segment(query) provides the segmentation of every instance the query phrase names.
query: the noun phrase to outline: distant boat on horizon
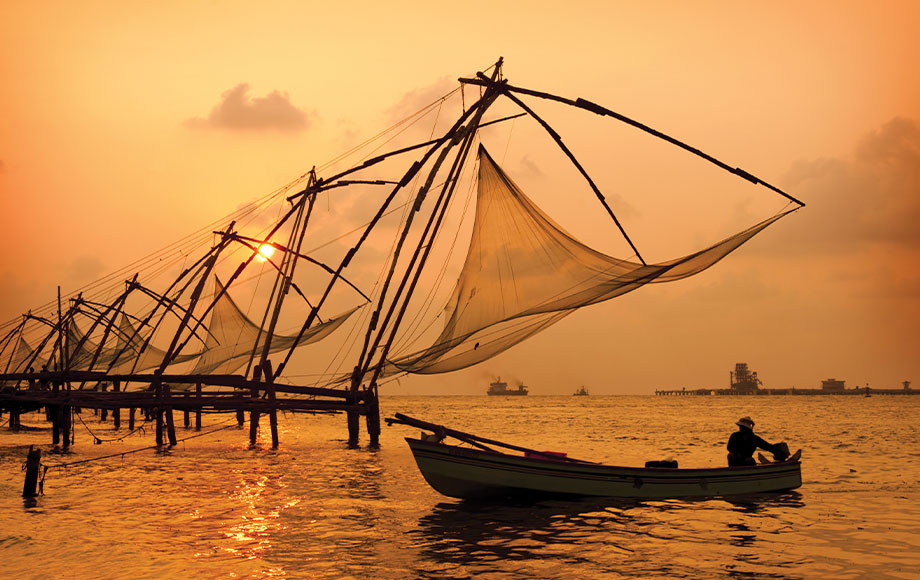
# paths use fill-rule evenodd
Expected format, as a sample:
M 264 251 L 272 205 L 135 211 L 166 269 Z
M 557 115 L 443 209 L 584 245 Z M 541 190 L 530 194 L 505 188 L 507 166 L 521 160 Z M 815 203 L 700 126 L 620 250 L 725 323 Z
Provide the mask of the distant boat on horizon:
M 587 396 L 590 394 L 589 393 L 584 386 L 582 386 L 572 395 L 575 396 Z
M 500 380 L 499 376 L 495 382 L 491 383 L 489 388 L 487 394 L 491 396 L 521 396 L 528 395 L 528 389 L 525 385 L 521 384 L 518 385 L 517 389 L 509 389 L 507 383 Z

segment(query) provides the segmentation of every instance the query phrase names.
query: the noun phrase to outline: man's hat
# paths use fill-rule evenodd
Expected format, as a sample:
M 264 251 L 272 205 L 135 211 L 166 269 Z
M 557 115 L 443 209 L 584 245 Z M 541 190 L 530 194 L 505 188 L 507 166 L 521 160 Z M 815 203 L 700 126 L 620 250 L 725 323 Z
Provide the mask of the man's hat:
M 749 417 L 743 417 L 737 421 L 736 425 L 743 427 L 753 430 L 755 424 L 753 420 Z

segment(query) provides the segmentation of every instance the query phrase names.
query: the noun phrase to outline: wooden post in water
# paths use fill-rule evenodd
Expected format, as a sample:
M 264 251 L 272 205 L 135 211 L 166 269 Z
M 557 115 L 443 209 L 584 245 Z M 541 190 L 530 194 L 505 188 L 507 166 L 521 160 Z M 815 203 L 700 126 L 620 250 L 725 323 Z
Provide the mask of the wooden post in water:
M 266 382 L 267 397 L 271 405 L 269 412 L 269 417 L 272 445 L 272 449 L 277 449 L 279 446 L 279 441 L 277 423 L 277 414 L 275 389 L 273 383 L 273 375 L 271 362 L 266 359 L 265 364 L 266 366 L 264 374 Z
M 156 379 L 154 385 L 157 402 L 157 405 L 155 409 L 156 433 L 156 447 L 162 447 L 164 442 L 163 423 L 163 401 L 162 384 L 159 379 Z
M 356 447 L 359 441 L 360 421 L 360 415 L 358 410 L 350 409 L 346 411 L 348 435 L 348 447 Z M 351 395 L 348 399 L 349 404 L 353 406 L 357 404 L 357 399 L 355 391 L 351 391 Z
M 60 407 L 62 445 L 65 452 L 69 450 L 71 442 L 71 433 L 72 435 L 71 427 L 73 418 L 72 415 L 72 408 L 68 405 L 62 405 Z M 70 388 L 68 383 L 68 389 Z
M 186 406 L 183 412 L 183 425 L 186 429 L 190 428 L 191 421 L 190 420 L 190 410 L 188 406 Z M 191 394 L 189 391 L 184 394 L 184 398 L 186 399 L 190 398 Z
M 171 447 L 177 445 L 177 440 L 173 418 L 173 409 L 171 403 L 171 388 L 169 385 L 165 385 L 163 389 L 166 401 L 165 416 L 166 422 L 167 436 Z
M 61 407 L 59 404 L 55 404 L 51 406 L 50 405 L 52 425 L 52 441 L 53 445 L 60 445 L 61 429 Z M 60 386 L 58 382 L 54 382 L 52 388 L 55 399 L 59 393 L 59 388 Z
M 108 415 L 108 409 L 104 407 L 100 409 L 100 422 L 106 422 Z M 99 383 L 99 390 L 103 393 L 107 392 L 107 383 Z
M 250 446 L 255 446 L 256 444 L 258 430 L 259 426 L 260 414 L 256 406 L 254 404 L 250 412 Z M 255 365 L 253 372 L 253 381 L 257 382 L 261 380 L 261 369 L 259 365 Z M 251 397 L 256 404 L 258 401 L 258 390 L 256 386 L 251 386 Z
M 366 417 L 366 425 L 371 447 L 379 447 L 379 436 L 381 432 L 379 409 L 379 401 L 376 387 L 365 391 L 365 403 L 367 412 Z
M 25 499 L 37 496 L 37 487 L 39 470 L 41 465 L 41 449 L 35 449 L 30 445 L 26 461 L 25 468 L 26 473 L 22 495 Z
M 241 407 L 240 409 L 237 409 L 236 414 L 238 426 L 239 428 L 243 428 L 245 422 L 245 418 L 244 411 Z
M 134 407 L 130 407 L 128 411 L 128 427 L 129 431 L 133 431 L 135 427 L 135 413 L 136 409 Z
M 115 429 L 119 431 L 121 424 L 121 420 L 120 407 L 116 407 L 113 411 L 113 424 Z M 120 392 L 120 382 L 117 380 L 113 382 L 113 392 Z
M 196 385 L 196 392 L 197 404 L 195 416 L 195 430 L 200 432 L 202 423 L 202 409 L 201 405 L 202 385 L 200 381 Z

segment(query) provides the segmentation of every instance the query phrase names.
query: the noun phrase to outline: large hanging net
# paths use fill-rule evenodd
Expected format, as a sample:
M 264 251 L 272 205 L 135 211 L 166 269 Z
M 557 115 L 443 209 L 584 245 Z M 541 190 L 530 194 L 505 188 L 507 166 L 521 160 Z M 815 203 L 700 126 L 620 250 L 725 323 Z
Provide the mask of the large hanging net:
M 224 374 L 231 373 L 246 365 L 253 352 L 258 357 L 264 348 L 266 333 L 260 330 L 259 326 L 251 322 L 228 294 L 224 293 L 213 308 L 209 325 L 209 333 L 205 341 L 205 348 L 191 374 Z M 338 328 L 359 306 L 336 317 L 308 329 L 297 343 L 298 348 L 321 340 Z M 297 336 L 273 334 L 268 352 L 272 353 L 290 349 L 295 343 Z M 215 278 L 215 296 L 222 290 L 222 284 Z
M 579 308 L 614 298 L 650 283 L 671 282 L 699 273 L 717 262 L 788 212 L 781 213 L 701 251 L 664 263 L 645 265 L 608 256 L 582 244 L 544 214 L 497 165 L 480 145 L 477 207 L 469 251 L 455 288 L 445 310 L 446 325 L 433 346 L 408 356 L 394 357 L 384 372 L 441 373 L 462 369 L 492 357 L 548 327 Z

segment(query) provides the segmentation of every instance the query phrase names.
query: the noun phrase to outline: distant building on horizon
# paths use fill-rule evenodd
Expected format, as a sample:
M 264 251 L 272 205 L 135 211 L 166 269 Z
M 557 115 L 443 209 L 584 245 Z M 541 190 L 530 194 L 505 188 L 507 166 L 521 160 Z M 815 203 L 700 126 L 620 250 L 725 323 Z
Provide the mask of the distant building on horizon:
M 822 391 L 838 392 L 845 390 L 845 381 L 832 378 L 822 381 Z
M 733 394 L 756 394 L 762 382 L 757 378 L 757 373 L 749 370 L 747 363 L 736 363 L 734 372 L 730 372 L 730 388 Z

